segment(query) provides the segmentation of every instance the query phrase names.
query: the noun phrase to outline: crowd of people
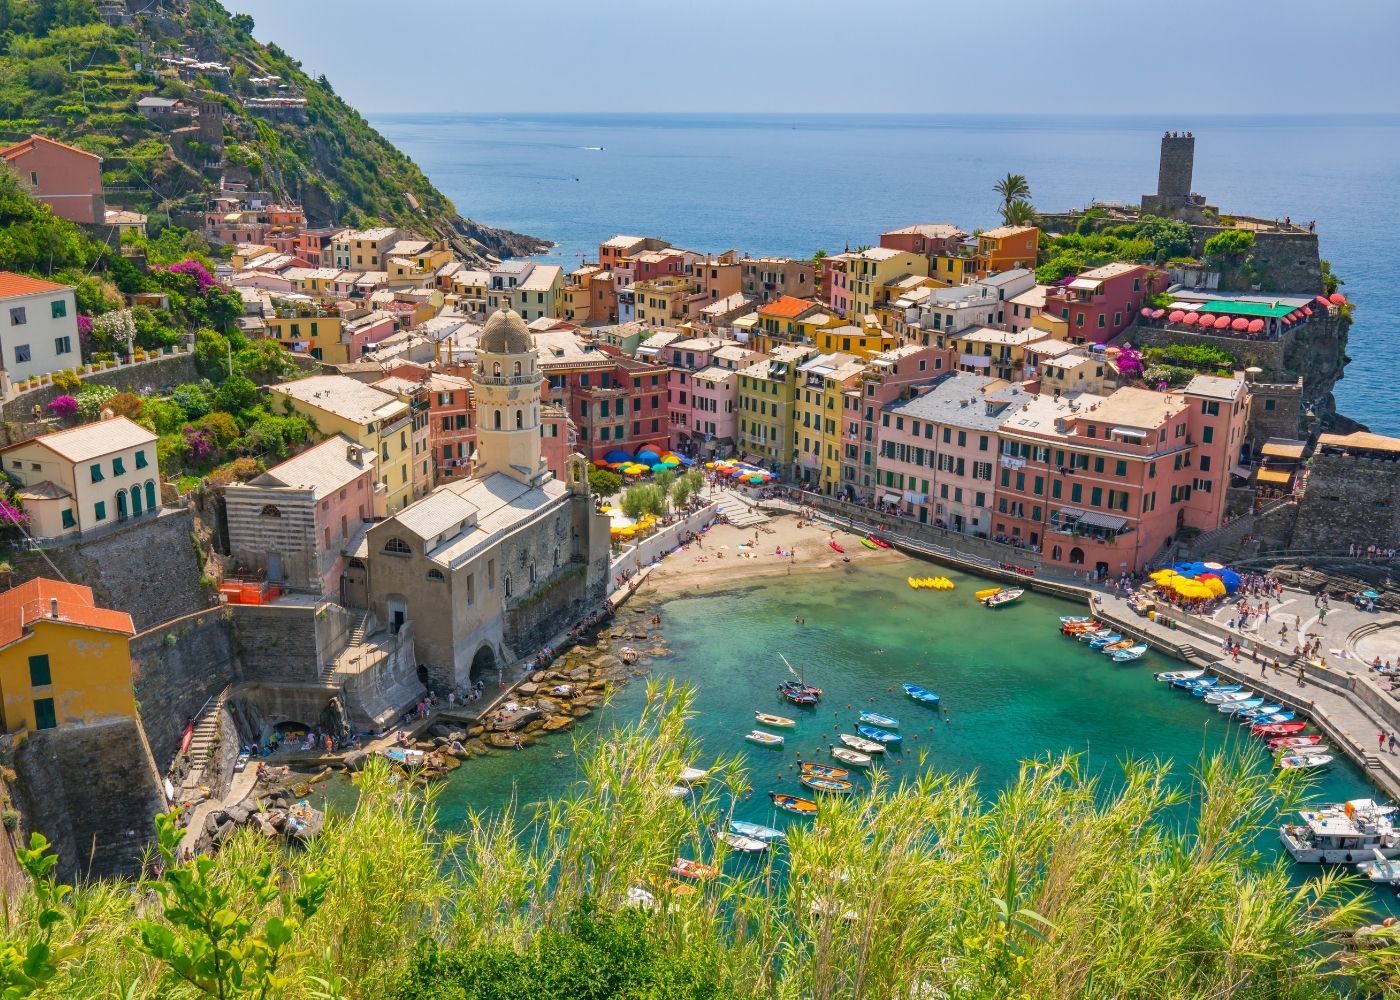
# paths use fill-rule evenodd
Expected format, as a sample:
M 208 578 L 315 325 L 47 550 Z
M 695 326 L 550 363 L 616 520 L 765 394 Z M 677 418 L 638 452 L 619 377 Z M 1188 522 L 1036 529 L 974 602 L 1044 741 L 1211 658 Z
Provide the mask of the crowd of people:
M 1378 546 L 1373 543 L 1364 545 L 1357 543 L 1353 543 L 1348 546 L 1348 557 L 1373 561 L 1380 560 L 1387 561 L 1394 560 L 1397 548 Z

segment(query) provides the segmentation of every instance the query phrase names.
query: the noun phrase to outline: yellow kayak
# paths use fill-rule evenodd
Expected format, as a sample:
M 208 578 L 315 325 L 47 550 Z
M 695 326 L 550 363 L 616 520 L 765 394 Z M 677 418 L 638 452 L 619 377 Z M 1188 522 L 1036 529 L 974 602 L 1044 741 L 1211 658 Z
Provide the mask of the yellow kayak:
M 1002 588 L 998 586 L 984 589 L 975 593 L 975 599 L 979 601 L 983 601 L 1001 592 Z

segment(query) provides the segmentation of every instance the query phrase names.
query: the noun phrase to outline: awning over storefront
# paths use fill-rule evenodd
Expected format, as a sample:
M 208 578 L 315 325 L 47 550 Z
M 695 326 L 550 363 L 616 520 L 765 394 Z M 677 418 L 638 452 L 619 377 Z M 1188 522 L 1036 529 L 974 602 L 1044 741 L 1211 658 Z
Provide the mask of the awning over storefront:
M 1259 483 L 1276 484 L 1280 485 L 1289 483 L 1292 479 L 1293 473 L 1285 470 L 1261 469 L 1257 473 L 1257 479 Z
M 1100 527 L 1111 530 L 1119 530 L 1127 524 L 1127 519 L 1119 516 L 1103 514 L 1092 511 L 1087 511 L 1082 513 L 1079 524 Z

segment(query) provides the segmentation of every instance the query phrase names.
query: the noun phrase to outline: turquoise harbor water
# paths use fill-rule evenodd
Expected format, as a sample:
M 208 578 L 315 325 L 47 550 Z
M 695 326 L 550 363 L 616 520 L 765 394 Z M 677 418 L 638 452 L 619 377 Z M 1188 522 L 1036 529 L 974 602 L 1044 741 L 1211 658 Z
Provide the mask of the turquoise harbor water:
M 1111 780 L 1125 757 L 1169 759 L 1184 782 L 1200 754 L 1249 737 L 1212 706 L 1153 681 L 1152 672 L 1180 666 L 1153 653 L 1131 666 L 1114 665 L 1108 658 L 1058 634 L 1058 615 L 1082 611 L 1077 605 L 1031 593 L 1006 608 L 986 610 L 971 595 L 986 583 L 968 575 L 948 574 L 958 585 L 954 592 L 913 591 L 905 585 L 906 575 L 943 569 L 901 563 L 759 580 L 742 589 L 682 596 L 662 604 L 663 628 L 674 655 L 651 662 L 653 676 L 687 681 L 696 688 L 694 729 L 704 745 L 701 764 L 717 755 L 746 755 L 754 792 L 734 810 L 736 817 L 776 826 L 805 822 L 772 810 L 766 794 L 770 789 L 809 794 L 796 782 L 796 756 L 832 762 L 826 749 L 837 731 L 851 732 L 858 707 L 868 706 L 900 720 L 905 748 L 886 754 L 891 772 L 913 774 L 924 751 L 928 767 L 975 775 L 988 796 L 1014 777 L 1021 759 L 1069 750 L 1087 752 L 1092 768 Z M 523 750 L 468 762 L 444 781 L 438 803 L 444 828 L 457 827 L 469 810 L 494 810 L 514 801 L 528 813 L 530 805 L 567 790 L 579 780 L 570 737 L 590 738 L 636 719 L 645 698 L 644 680 L 622 689 L 609 706 L 575 729 Z M 827 693 L 816 710 L 781 703 L 775 687 L 786 675 L 780 652 Z M 799 719 L 782 750 L 760 748 L 745 742 L 756 709 Z M 1316 794 L 1329 802 L 1371 793 L 1360 772 L 1340 761 L 1320 778 Z M 950 721 L 903 696 L 900 686 L 907 679 L 941 693 Z
M 481 114 L 458 115 L 376 114 L 372 124 L 416 161 L 461 210 L 482 222 L 554 240 L 553 260 L 572 266 L 617 231 L 655 235 L 697 250 L 801 255 L 875 242 L 880 231 L 914 222 L 947 221 L 984 229 L 997 219 L 993 181 L 1011 171 L 1027 175 L 1037 207 L 1056 211 L 1100 200 L 1133 203 L 1156 186 L 1159 138 L 1165 129 L 1193 129 L 1198 139 L 1193 187 L 1227 212 L 1318 222 L 1322 255 L 1332 260 L 1358 307 L 1348 349 L 1354 360 L 1336 394 L 1342 411 L 1384 433 L 1400 433 L 1400 407 L 1390 386 L 1400 289 L 1395 280 L 1400 254 L 1400 116 L 1068 116 L 740 114 Z

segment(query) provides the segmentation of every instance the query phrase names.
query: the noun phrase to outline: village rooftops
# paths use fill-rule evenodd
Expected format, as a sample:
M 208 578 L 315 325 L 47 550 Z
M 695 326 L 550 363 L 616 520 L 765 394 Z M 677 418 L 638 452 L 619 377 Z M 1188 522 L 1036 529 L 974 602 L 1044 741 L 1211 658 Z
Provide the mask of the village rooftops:
M 39 294 L 45 294 L 70 290 L 70 286 L 63 285 L 10 272 L 0 272 L 0 299 Z
M 1025 234 L 1035 230 L 1034 226 L 1002 226 L 981 232 L 980 237 L 999 240 Z
M 394 420 L 407 413 L 408 405 L 392 395 L 350 377 L 339 375 L 322 375 L 271 386 L 270 389 L 359 425 Z
M 1081 417 L 1090 421 L 1141 430 L 1156 429 L 1186 408 L 1188 404 L 1183 397 L 1170 393 L 1162 393 L 1151 390 L 1129 386 L 1118 389 L 1099 402 L 1081 410 Z
M 739 362 L 746 361 L 753 352 L 748 348 L 738 344 L 728 343 L 717 349 L 713 354 L 713 358 Z
M 839 380 L 864 368 L 864 362 L 853 355 L 836 352 L 817 356 L 799 364 L 799 371 L 807 375 L 818 375 L 824 378 L 835 378 Z
M 1046 339 L 1030 343 L 1025 345 L 1025 350 L 1030 353 L 1046 359 L 1060 361 L 1079 350 L 1079 346 L 1063 340 Z
M 319 500 L 338 490 L 373 468 L 378 457 L 374 449 L 363 447 L 341 435 L 336 435 L 272 467 L 243 486 L 232 484 L 228 488 L 233 490 L 252 487 L 310 490 L 315 498 Z
M 339 235 L 340 241 L 362 241 L 377 242 L 392 237 L 398 230 L 391 227 L 377 227 L 366 230 L 346 230 Z
M 1005 286 L 1020 282 L 1027 279 L 1033 280 L 1033 272 L 1026 268 L 1014 268 L 992 274 L 978 280 L 978 284 L 994 289 L 999 289 Z
M 554 505 L 567 492 L 567 486 L 553 478 L 534 488 L 496 472 L 483 478 L 444 484 L 427 496 L 407 506 L 392 519 L 424 541 L 426 556 L 437 563 L 450 568 L 466 562 L 485 548 L 498 542 L 505 533 L 524 526 L 542 511 Z
M 522 291 L 548 291 L 556 280 L 562 275 L 562 267 L 555 265 L 548 265 L 540 264 L 535 266 L 519 285 L 518 289 Z
M 749 297 L 737 292 L 712 302 L 700 309 L 701 315 L 721 315 L 750 305 L 754 301 Z
M 123 415 L 104 420 L 100 420 L 73 428 L 54 432 L 8 447 L 4 451 L 30 444 L 41 445 L 69 462 L 80 463 L 117 452 L 150 444 L 157 440 L 157 435 Z
M 90 587 L 40 577 L 26 581 L 0 595 L 0 648 L 6 647 L 24 637 L 35 622 L 42 620 L 73 624 L 89 628 L 132 636 L 136 632 L 129 613 L 97 607 Z
M 672 350 L 701 351 L 708 351 L 717 349 L 725 344 L 725 340 L 717 337 L 697 337 L 684 340 L 673 341 L 669 346 Z
M 1058 421 L 1069 421 L 1086 414 L 1089 407 L 1101 402 L 1106 398 L 1095 394 L 1080 392 L 1069 392 L 1057 397 L 1047 394 L 1026 397 L 1025 401 L 1004 412 L 999 428 L 1002 434 L 1015 434 L 1019 432 L 1057 438 L 1068 438 L 1072 427 L 1067 423 L 1057 428 Z
M 966 236 L 966 232 L 953 224 L 930 223 L 928 224 L 915 224 L 885 232 L 881 236 L 908 235 L 917 235 L 932 239 L 949 239 Z
M 411 259 L 431 248 L 432 244 L 428 241 L 419 239 L 399 240 L 386 251 L 390 256 Z
M 695 381 L 701 381 L 709 383 L 718 383 L 738 375 L 737 371 L 720 366 L 711 365 L 692 373 L 691 378 Z
M 1007 385 L 1003 380 L 958 371 L 941 375 L 930 389 L 908 399 L 894 401 L 884 406 L 883 410 L 895 415 L 976 431 L 995 432 L 1001 422 L 1004 405 L 987 406 L 986 394 Z
M 644 241 L 645 237 L 618 234 L 603 242 L 602 245 L 611 248 L 624 249 L 624 250 Z
M 786 295 L 781 295 L 776 299 L 759 307 L 758 312 L 760 316 L 795 319 L 812 310 L 820 307 L 820 304 L 812 300 L 798 298 Z
M 1186 394 L 1233 402 L 1243 394 L 1246 388 L 1246 383 L 1238 379 L 1204 375 L 1196 375 L 1186 385 L 1182 391 Z
M 101 161 L 102 157 L 88 151 L 38 135 L 32 135 L 26 139 L 0 150 L 0 161 L 9 161 L 18 156 L 32 151 L 40 145 L 44 144 L 57 147 L 89 157 L 95 160 Z
M 862 259 L 872 261 L 881 261 L 888 260 L 904 252 L 899 250 L 889 248 L 877 247 L 871 247 L 859 252 L 853 252 L 851 255 L 852 259 Z
M 970 343 L 1008 346 L 1023 345 L 1051 337 L 1048 332 L 1040 329 L 1030 328 L 1015 332 L 985 327 L 979 327 L 950 335 L 961 341 L 966 341 Z

